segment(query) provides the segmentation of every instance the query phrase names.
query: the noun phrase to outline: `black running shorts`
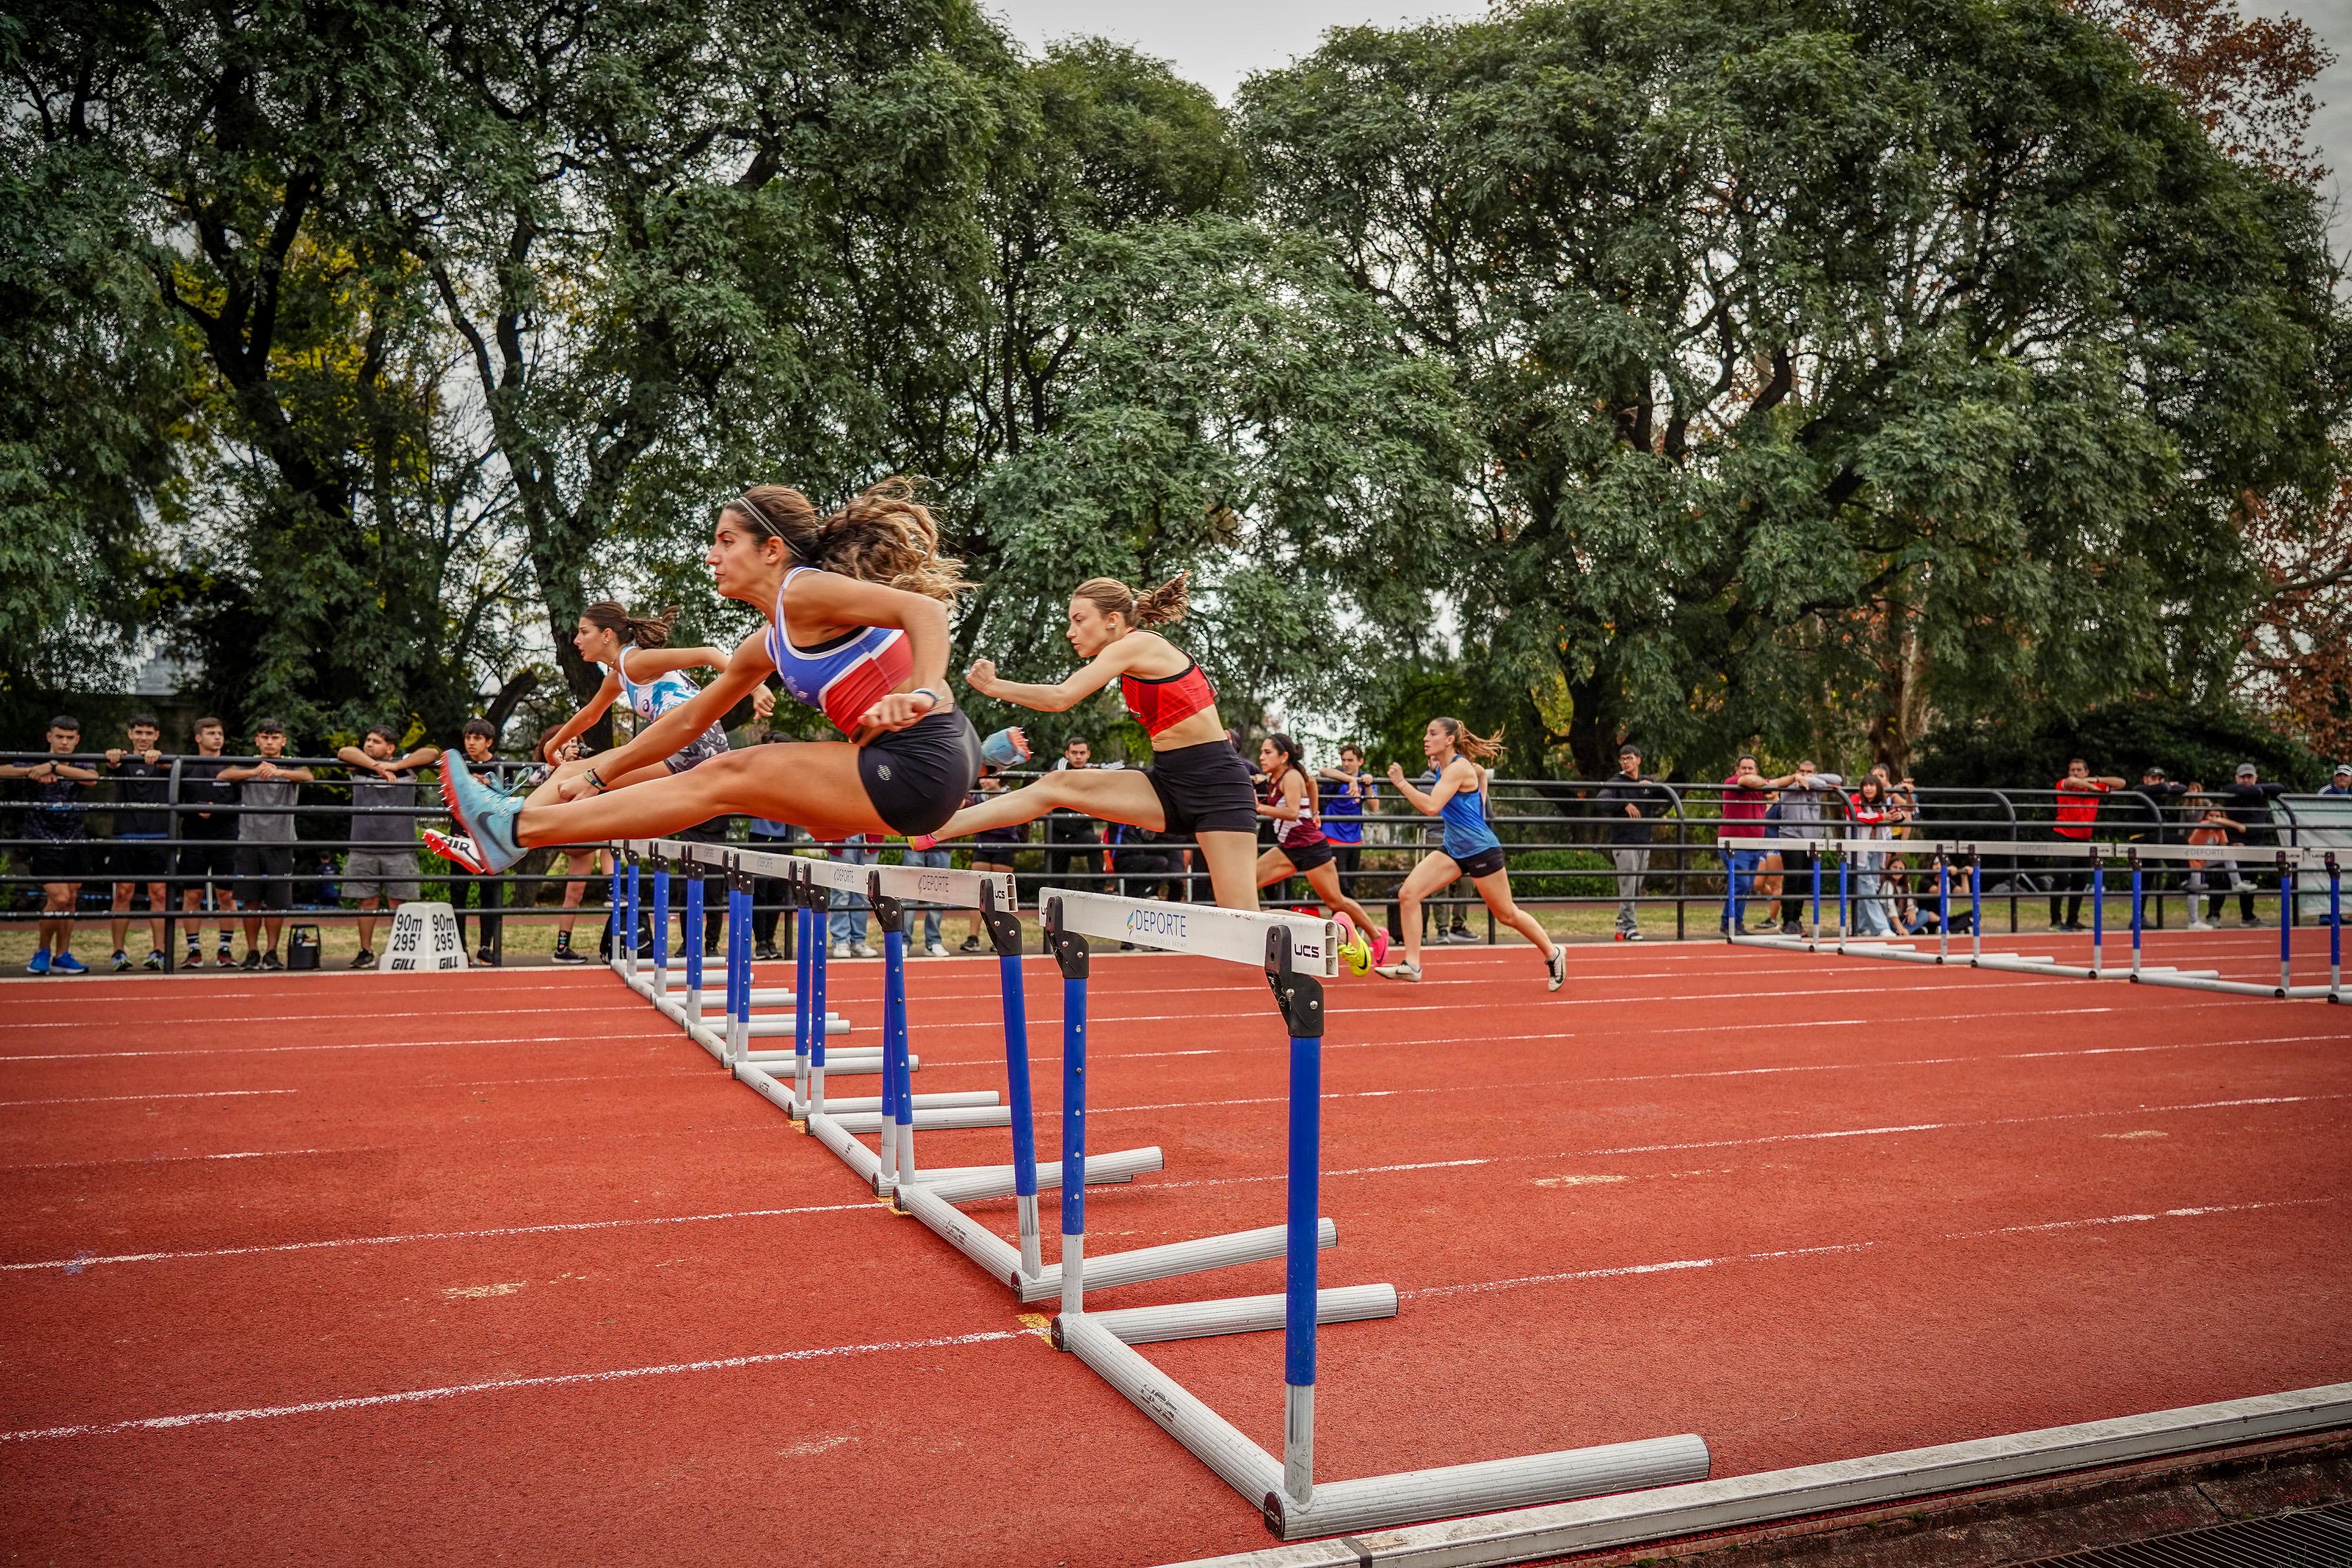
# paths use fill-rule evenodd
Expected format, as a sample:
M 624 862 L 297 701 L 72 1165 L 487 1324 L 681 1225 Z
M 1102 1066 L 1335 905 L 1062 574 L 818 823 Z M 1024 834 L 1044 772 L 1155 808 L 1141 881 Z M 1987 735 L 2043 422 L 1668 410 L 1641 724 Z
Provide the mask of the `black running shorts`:
M 904 729 L 880 732 L 858 749 L 856 765 L 876 815 L 894 831 L 910 835 L 934 832 L 953 816 L 975 785 L 981 768 L 980 737 L 961 709 L 929 712 Z
M 1275 844 L 1274 849 L 1289 860 L 1296 873 L 1303 873 L 1331 862 L 1335 858 L 1335 850 L 1327 841 L 1300 845 Z
M 1481 850 L 1465 858 L 1457 858 L 1457 862 L 1463 875 L 1475 881 L 1506 870 L 1505 851 L 1497 846 Z
M 1173 837 L 1189 837 L 1210 831 L 1255 832 L 1259 820 L 1251 776 L 1246 764 L 1228 741 L 1223 739 L 1156 752 L 1144 772 L 1159 800 L 1167 821 L 1161 831 Z

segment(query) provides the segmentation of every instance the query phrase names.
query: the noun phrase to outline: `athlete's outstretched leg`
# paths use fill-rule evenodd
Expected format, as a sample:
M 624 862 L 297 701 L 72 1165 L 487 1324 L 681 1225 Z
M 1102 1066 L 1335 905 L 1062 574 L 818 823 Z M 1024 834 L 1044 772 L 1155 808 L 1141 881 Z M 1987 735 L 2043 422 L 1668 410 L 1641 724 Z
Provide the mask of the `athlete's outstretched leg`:
M 1165 831 L 1166 819 L 1157 793 L 1141 771 L 1104 769 L 1050 773 L 1022 789 L 1006 790 L 977 805 L 962 808 L 929 838 L 941 841 L 993 829 L 1026 824 L 1058 808 L 1072 809 L 1098 819 L 1157 831 Z
M 1500 870 L 1474 881 L 1473 885 L 1494 915 L 1536 946 L 1542 955 L 1553 991 L 1559 989 L 1564 978 L 1562 964 L 1564 951 L 1557 946 L 1532 914 L 1518 907 L 1511 896 L 1507 871 Z

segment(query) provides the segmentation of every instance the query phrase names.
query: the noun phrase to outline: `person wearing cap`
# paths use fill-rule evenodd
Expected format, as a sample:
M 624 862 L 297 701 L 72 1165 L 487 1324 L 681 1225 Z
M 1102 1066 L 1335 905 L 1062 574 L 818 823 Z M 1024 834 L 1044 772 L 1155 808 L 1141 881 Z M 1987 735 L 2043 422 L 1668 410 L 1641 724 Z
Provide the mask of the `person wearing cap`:
M 2139 784 L 2120 805 L 2129 825 L 2126 841 L 2136 844 L 2159 845 L 2171 841 L 2171 831 L 2188 787 L 2169 779 L 2165 768 L 2152 765 L 2144 768 Z M 2143 885 L 2157 927 L 2162 927 L 2163 891 L 2167 885 L 2167 868 L 2159 862 L 2144 867 Z
M 1652 830 L 1649 818 L 1663 814 L 1671 795 L 1642 772 L 1642 754 L 1637 745 L 1628 742 L 1620 747 L 1620 771 L 1604 783 L 1594 798 L 1609 821 L 1609 851 L 1615 869 L 1618 897 L 1614 939 L 1635 942 L 1645 940 L 1638 925 L 1638 904 L 1651 852 Z
M 2352 761 L 2336 765 L 2330 783 L 2319 789 L 2317 793 L 2323 796 L 2352 796 Z
M 2282 784 L 2261 781 L 2257 766 L 2250 760 L 2237 766 L 2233 783 L 2220 792 L 2221 811 L 2234 826 L 2233 842 L 2242 847 L 2259 846 L 2275 841 L 2271 826 L 2270 801 L 2287 791 Z M 2242 926 L 2262 926 L 2255 909 L 2255 868 L 2244 862 L 2232 865 L 2230 884 L 2239 899 Z M 2219 891 L 2210 894 L 2206 919 L 2218 925 L 2225 895 Z

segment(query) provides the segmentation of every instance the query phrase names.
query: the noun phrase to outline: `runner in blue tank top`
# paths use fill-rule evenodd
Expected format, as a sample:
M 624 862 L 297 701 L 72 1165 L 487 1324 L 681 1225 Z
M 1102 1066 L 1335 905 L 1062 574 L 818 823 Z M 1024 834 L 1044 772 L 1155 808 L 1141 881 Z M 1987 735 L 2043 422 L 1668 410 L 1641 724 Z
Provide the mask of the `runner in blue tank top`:
M 654 617 L 635 617 L 617 601 L 601 601 L 584 608 L 572 640 L 583 661 L 603 667 L 605 675 L 595 695 L 551 735 L 541 756 L 554 768 L 530 793 L 531 805 L 559 804 L 562 781 L 580 776 L 597 762 L 595 757 L 563 758 L 570 746 L 617 704 L 625 704 L 635 715 L 639 732 L 667 713 L 699 695 L 699 689 L 680 672 L 692 667 L 724 667 L 730 655 L 715 647 L 670 648 L 667 643 L 678 610 L 675 605 Z M 606 776 L 614 788 L 688 769 L 729 749 L 724 730 L 715 722 L 674 754 L 622 777 Z
M 821 518 L 803 494 L 781 486 L 758 486 L 720 508 L 706 559 L 719 594 L 755 606 L 770 624 L 738 645 L 721 673 L 692 698 L 665 711 L 633 739 L 557 785 L 563 803 L 542 804 L 502 797 L 452 763 L 443 790 L 467 842 L 432 832 L 427 841 L 468 852 L 478 869 L 502 870 L 533 846 L 667 835 L 720 815 L 741 814 L 802 824 L 819 839 L 932 832 L 954 814 L 979 773 L 979 738 L 947 688 L 948 602 L 969 585 L 939 549 L 937 525 L 903 479 L 876 485 L 832 517 Z M 765 745 L 616 787 L 682 748 L 773 674 L 795 698 L 824 712 L 844 738 Z
M 1443 848 L 1422 858 L 1399 891 L 1399 917 L 1404 936 L 1404 957 L 1376 971 L 1386 977 L 1419 982 L 1422 901 L 1466 875 L 1496 918 L 1525 936 L 1543 956 L 1549 990 L 1558 991 L 1565 981 L 1565 955 L 1532 915 L 1518 908 L 1511 896 L 1504 852 L 1486 816 L 1487 771 L 1481 764 L 1502 755 L 1501 737 L 1480 737 L 1449 716 L 1432 719 L 1424 730 L 1423 749 L 1435 770 L 1434 783 L 1426 792 L 1409 780 L 1401 766 L 1391 763 L 1388 773 L 1393 786 L 1417 810 L 1441 818 Z

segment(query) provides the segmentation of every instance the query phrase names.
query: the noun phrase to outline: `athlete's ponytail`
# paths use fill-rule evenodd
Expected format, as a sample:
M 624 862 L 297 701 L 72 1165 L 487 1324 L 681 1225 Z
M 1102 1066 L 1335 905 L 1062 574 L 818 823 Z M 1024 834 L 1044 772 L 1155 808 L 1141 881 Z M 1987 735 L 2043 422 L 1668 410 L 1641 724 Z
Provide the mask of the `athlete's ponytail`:
M 1448 716 L 1440 716 L 1432 721 L 1445 731 L 1457 751 L 1473 760 L 1484 763 L 1499 758 L 1505 751 L 1503 731 L 1499 727 L 1493 737 L 1481 737 L 1469 730 L 1457 719 Z
M 1087 580 L 1073 591 L 1073 598 L 1087 600 L 1105 616 L 1118 615 L 1126 619 L 1130 627 L 1140 628 L 1174 622 L 1183 618 L 1188 609 L 1187 572 L 1179 572 L 1173 579 L 1139 595 L 1119 580 L 1102 577 Z
M 902 476 L 893 476 L 867 489 L 822 523 L 817 564 L 837 573 L 947 601 L 973 585 L 961 575 L 961 561 L 940 553 L 939 527 L 928 508 L 915 499 L 914 483 Z
M 726 508 L 744 516 L 758 535 L 779 538 L 799 563 L 944 601 L 974 585 L 961 577 L 961 560 L 940 554 L 939 529 L 929 510 L 915 499 L 912 482 L 897 476 L 867 489 L 835 514 L 821 519 L 802 492 L 782 486 L 753 486 Z
M 678 606 L 670 606 L 656 616 L 640 618 L 630 614 L 624 603 L 609 600 L 590 604 L 582 612 L 582 618 L 604 630 L 613 632 L 623 644 L 655 649 L 667 644 L 674 622 L 681 612 Z

